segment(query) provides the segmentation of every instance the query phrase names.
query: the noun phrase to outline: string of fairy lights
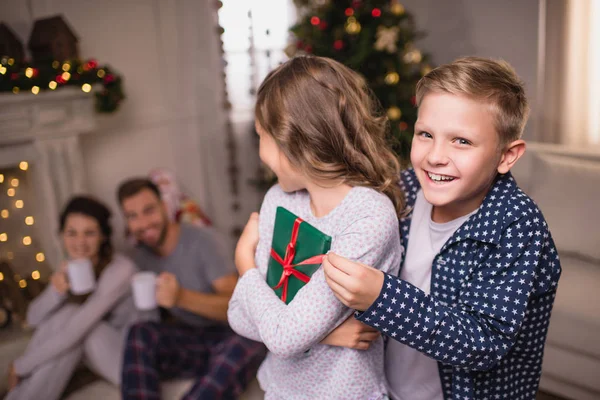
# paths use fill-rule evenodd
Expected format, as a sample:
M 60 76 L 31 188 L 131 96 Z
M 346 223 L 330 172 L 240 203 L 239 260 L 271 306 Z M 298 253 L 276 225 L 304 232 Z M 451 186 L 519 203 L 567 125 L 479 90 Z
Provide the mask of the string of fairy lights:
M 4 56 L 0 57 L 0 92 L 11 92 L 16 95 L 28 92 L 37 95 L 46 90 L 54 91 L 63 87 L 78 87 L 85 93 L 89 93 L 98 88 L 95 93 L 96 99 L 96 109 L 100 112 L 111 112 L 116 110 L 125 97 L 122 86 L 122 78 L 107 66 L 100 66 L 96 59 L 82 60 L 77 59 L 61 61 L 55 60 L 51 62 L 33 65 L 25 63 L 18 63 L 13 57 Z
M 2 255 L 9 263 L 14 260 L 16 247 L 19 243 L 26 247 L 33 246 L 33 240 L 29 231 L 28 233 L 27 227 L 32 227 L 35 223 L 35 218 L 31 215 L 22 216 L 23 212 L 18 212 L 25 209 L 25 204 L 23 200 L 19 198 L 18 194 L 20 189 L 21 182 L 19 178 L 5 172 L 0 174 L 0 190 L 5 191 L 9 199 L 9 204 L 0 209 L 0 219 L 5 221 L 14 218 L 23 218 L 23 223 L 25 227 L 24 233 L 22 233 L 15 238 L 12 237 L 13 233 L 0 228 L 0 246 L 3 248 Z M 26 289 L 28 285 L 26 278 L 17 273 L 12 277 L 17 283 L 21 289 Z M 45 254 L 39 250 L 33 256 L 36 263 L 43 263 L 46 259 Z M 37 268 L 30 272 L 31 279 L 38 280 L 42 277 L 41 271 Z M 20 170 L 24 172 L 29 169 L 29 165 L 27 161 L 21 161 L 18 166 Z M 5 275 L 0 271 L 0 282 L 11 278 Z M 6 227 L 7 223 L 2 223 L 0 226 Z

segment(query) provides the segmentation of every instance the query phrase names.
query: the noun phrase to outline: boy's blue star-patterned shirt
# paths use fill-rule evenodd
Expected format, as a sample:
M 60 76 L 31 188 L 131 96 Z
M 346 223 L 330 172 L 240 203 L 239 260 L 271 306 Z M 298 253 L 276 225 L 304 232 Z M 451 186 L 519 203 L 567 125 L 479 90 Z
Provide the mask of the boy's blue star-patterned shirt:
M 535 399 L 540 379 L 544 346 L 552 308 L 561 271 L 559 258 L 546 222 L 537 206 L 516 184 L 510 173 L 498 176 L 479 209 L 448 240 L 433 261 L 430 295 L 398 277 L 386 274 L 382 290 L 378 298 L 369 309 L 356 315 L 359 320 L 377 329 L 390 338 L 414 348 L 437 361 L 445 399 Z M 409 209 L 413 208 L 420 186 L 412 169 L 402 174 L 402 184 Z M 402 245 L 406 250 L 412 214 L 410 213 L 401 220 Z

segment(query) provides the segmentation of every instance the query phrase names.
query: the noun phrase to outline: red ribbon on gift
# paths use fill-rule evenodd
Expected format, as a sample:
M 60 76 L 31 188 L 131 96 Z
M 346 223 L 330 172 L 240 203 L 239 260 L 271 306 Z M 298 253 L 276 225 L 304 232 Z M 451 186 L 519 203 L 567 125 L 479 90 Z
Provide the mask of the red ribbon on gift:
M 283 266 L 283 270 L 281 278 L 278 284 L 273 288 L 276 289 L 283 287 L 281 298 L 282 301 L 286 302 L 289 277 L 292 275 L 306 284 L 311 280 L 309 276 L 295 269 L 296 266 L 302 265 L 321 264 L 325 255 L 319 255 L 311 257 L 297 264 L 292 264 L 296 250 L 296 245 L 299 228 L 302 222 L 304 222 L 301 218 L 297 218 L 294 223 L 291 238 L 286 249 L 285 255 L 283 259 L 276 253 L 274 249 L 271 249 L 271 255 L 277 262 Z

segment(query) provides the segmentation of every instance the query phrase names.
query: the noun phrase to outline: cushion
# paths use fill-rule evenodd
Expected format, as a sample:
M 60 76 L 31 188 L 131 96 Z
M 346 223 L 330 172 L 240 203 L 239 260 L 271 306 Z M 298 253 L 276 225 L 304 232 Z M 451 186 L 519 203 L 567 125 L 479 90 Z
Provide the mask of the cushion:
M 558 392 L 569 399 L 586 400 L 596 400 L 600 398 L 600 380 L 598 380 L 598 371 L 600 368 L 600 360 L 583 356 L 578 353 L 547 345 L 545 349 L 542 370 L 542 380 L 547 376 L 574 386 L 575 390 L 572 389 L 567 392 Z M 543 388 L 547 386 L 545 383 L 541 383 Z
M 549 225 L 552 235 L 559 250 L 578 254 L 586 258 L 600 260 L 600 236 L 597 231 L 600 224 L 600 213 L 598 207 L 600 196 L 600 163 L 567 157 L 536 153 L 534 159 L 534 166 L 531 177 L 529 194 L 539 206 Z
M 518 185 L 525 193 L 530 194 L 531 185 L 532 177 L 533 161 L 535 156 L 534 150 L 527 149 L 523 155 L 511 169 L 511 172 Z
M 559 283 L 550 323 L 547 343 L 566 349 L 570 349 L 596 358 L 600 361 L 600 306 L 600 292 L 598 288 L 600 284 L 600 263 L 586 261 L 572 256 L 561 256 L 562 273 Z

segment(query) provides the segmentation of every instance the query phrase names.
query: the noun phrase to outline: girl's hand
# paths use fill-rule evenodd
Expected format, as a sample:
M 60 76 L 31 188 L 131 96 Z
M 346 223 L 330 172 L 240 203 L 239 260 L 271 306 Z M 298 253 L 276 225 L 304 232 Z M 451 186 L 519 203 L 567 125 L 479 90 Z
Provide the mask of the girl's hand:
M 239 275 L 241 276 L 250 269 L 256 268 L 254 258 L 259 239 L 259 233 L 258 224 L 259 214 L 255 212 L 251 214 L 251 215 L 237 244 L 235 254 L 235 262 Z
M 67 263 L 64 261 L 60 268 L 51 275 L 50 281 L 54 288 L 59 294 L 63 295 L 68 291 L 70 287 L 66 273 Z
M 350 308 L 361 311 L 367 310 L 375 301 L 379 295 L 383 286 L 384 280 L 384 273 L 364 264 L 352 261 L 333 253 L 329 253 L 323 263 L 324 271 L 327 283 L 338 299 L 345 305 Z
M 16 373 L 13 362 L 11 363 L 9 367 L 8 374 L 8 389 L 9 393 L 11 391 L 19 384 L 20 380 L 19 376 Z
M 357 320 L 352 315 L 350 317 L 329 334 L 326 338 L 321 341 L 321 344 L 333 346 L 343 347 L 360 350 L 368 350 L 371 344 L 380 337 L 380 333 L 375 329 Z

